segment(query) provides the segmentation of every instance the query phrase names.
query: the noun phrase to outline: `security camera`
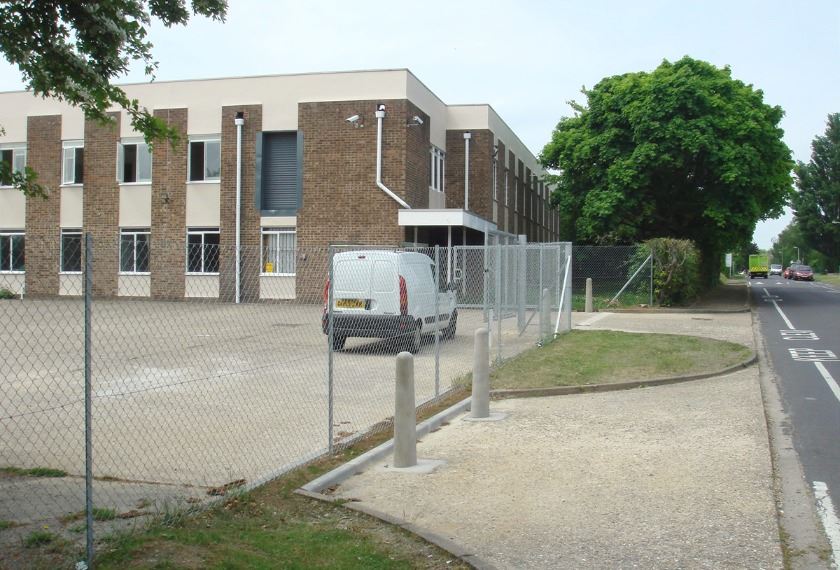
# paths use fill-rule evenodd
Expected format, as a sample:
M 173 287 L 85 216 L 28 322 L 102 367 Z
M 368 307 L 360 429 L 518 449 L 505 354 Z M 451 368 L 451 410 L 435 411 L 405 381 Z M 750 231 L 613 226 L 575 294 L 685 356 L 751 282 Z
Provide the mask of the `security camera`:
M 347 122 L 353 124 L 357 123 L 360 119 L 360 115 L 356 114 L 354 115 L 349 117 L 344 120 Z
M 423 125 L 424 122 L 422 118 L 416 115 L 411 119 L 418 125 Z

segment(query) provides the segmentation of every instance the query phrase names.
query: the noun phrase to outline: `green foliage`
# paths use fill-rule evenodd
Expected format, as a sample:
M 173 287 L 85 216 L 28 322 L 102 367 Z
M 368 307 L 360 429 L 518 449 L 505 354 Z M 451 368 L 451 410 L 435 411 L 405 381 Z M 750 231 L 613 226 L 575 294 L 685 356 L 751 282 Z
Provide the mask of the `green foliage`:
M 0 288 L 0 300 L 7 299 L 16 299 L 17 295 L 10 290 L 5 288 Z
M 758 221 L 779 216 L 791 190 L 791 152 L 782 140 L 782 108 L 763 103 L 763 92 L 732 78 L 729 68 L 720 69 L 708 63 L 686 57 L 674 63 L 665 61 L 651 73 L 640 72 L 605 78 L 590 90 L 584 90 L 587 106 L 571 102 L 576 115 L 561 119 L 540 157 L 543 166 L 557 171 L 552 201 L 564 213 L 562 238 L 589 243 L 634 243 L 661 236 L 692 240 L 704 254 L 704 263 L 712 267 L 712 281 L 717 274 L 718 255 L 728 244 L 748 242 Z
M 836 268 L 840 262 L 840 112 L 828 115 L 825 134 L 813 139 L 811 160 L 807 163 L 798 162 L 795 168 L 797 190 L 792 199 L 796 222 L 803 239 L 801 247 L 806 245 L 822 254 L 825 263 L 832 268 Z
M 675 304 L 682 304 L 694 300 L 701 289 L 700 268 L 700 255 L 696 247 L 691 241 L 666 238 L 658 238 L 644 242 L 649 248 L 653 257 L 654 269 L 654 295 L 657 302 L 660 306 L 669 306 Z M 713 276 L 717 278 L 717 272 Z
M 55 541 L 58 537 L 54 533 L 44 530 L 36 530 L 27 535 L 24 540 L 24 546 L 28 548 L 35 548 L 49 544 Z
M 8 61 L 19 68 L 27 87 L 38 96 L 55 98 L 81 108 L 88 119 L 111 122 L 108 110 L 115 106 L 122 108 L 130 117 L 132 127 L 143 134 L 148 142 L 166 139 L 177 141 L 177 133 L 162 120 L 155 117 L 135 99 L 129 98 L 123 89 L 110 83 L 125 74 L 133 61 L 143 61 L 146 75 L 153 79 L 158 64 L 152 57 L 152 45 L 147 38 L 147 28 L 155 17 L 168 27 L 186 24 L 191 16 L 184 0 L 102 0 L 95 2 L 80 2 L 72 0 L 56 0 L 48 2 L 32 2 L 28 0 L 8 0 L 0 4 L 0 49 Z M 191 13 L 223 21 L 227 10 L 227 0 L 191 0 Z M 13 181 L 15 186 L 28 195 L 45 195 L 31 170 L 16 177 L 6 168 L 0 170 L 0 179 Z
M 0 467 L 0 474 L 35 477 L 50 478 L 58 478 L 67 476 L 67 473 L 63 470 L 46 467 L 38 467 L 26 469 L 15 467 Z
M 811 265 L 815 272 L 820 272 L 833 269 L 836 267 L 830 264 L 830 260 L 824 255 L 810 246 L 802 231 L 801 226 L 795 218 L 779 235 L 770 250 L 771 263 L 780 263 L 786 267 L 797 261 Z

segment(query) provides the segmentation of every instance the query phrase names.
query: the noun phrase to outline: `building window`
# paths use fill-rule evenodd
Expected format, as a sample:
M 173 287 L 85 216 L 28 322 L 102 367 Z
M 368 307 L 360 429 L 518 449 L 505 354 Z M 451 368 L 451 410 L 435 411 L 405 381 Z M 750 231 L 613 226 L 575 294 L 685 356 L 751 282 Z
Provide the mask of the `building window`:
M 145 142 L 126 142 L 119 145 L 118 179 L 120 183 L 150 183 L 152 175 L 152 160 L 151 153 L 148 146 Z
M 205 140 L 191 140 L 189 151 L 189 164 L 188 168 L 190 181 L 216 181 L 220 180 L 220 139 L 207 139 Z
M 25 237 L 23 232 L 0 232 L 0 272 L 21 272 L 25 271 Z
M 507 206 L 509 205 L 509 188 L 508 184 L 509 176 L 509 169 L 506 168 L 504 171 L 504 205 Z
M 149 253 L 150 229 L 122 229 L 120 236 L 120 273 L 149 273 Z
M 218 228 L 197 228 L 188 230 L 187 239 L 187 273 L 219 273 L 219 254 L 220 234 Z
M 61 237 L 60 268 L 61 272 L 81 272 L 82 246 L 82 234 L 80 229 L 73 229 L 71 230 L 61 230 Z
M 445 190 L 444 185 L 445 163 L 445 152 L 433 145 L 430 150 L 430 188 L 437 191 L 442 192 Z
M 62 178 L 62 184 L 66 185 L 83 184 L 84 157 L 84 152 L 83 141 L 68 141 L 63 143 Z
M 0 161 L 9 165 L 13 173 L 24 173 L 26 162 L 26 149 L 25 145 L 21 145 L 15 146 L 0 147 Z M 11 180 L 0 180 L 0 186 L 11 186 Z
M 519 211 L 519 199 L 518 201 L 519 195 L 519 181 L 517 177 L 514 177 L 514 211 L 518 213 Z
M 296 257 L 296 230 L 292 228 L 262 228 L 262 273 L 269 274 L 294 275 L 296 271 L 295 265 Z

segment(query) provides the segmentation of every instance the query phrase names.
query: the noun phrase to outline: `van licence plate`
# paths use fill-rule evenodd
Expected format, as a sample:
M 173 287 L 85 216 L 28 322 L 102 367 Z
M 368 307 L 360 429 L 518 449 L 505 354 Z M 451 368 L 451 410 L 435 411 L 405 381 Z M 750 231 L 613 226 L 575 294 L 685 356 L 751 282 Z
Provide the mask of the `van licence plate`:
M 336 299 L 336 308 L 355 309 L 365 309 L 365 301 L 361 299 Z

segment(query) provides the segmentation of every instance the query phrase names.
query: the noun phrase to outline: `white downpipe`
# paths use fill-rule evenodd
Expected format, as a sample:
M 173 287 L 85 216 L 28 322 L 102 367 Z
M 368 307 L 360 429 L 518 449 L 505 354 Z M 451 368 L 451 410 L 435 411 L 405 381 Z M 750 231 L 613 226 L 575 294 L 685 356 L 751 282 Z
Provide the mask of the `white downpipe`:
M 410 210 L 412 208 L 403 200 L 383 184 L 381 176 L 382 166 L 382 136 L 383 120 L 385 116 L 385 105 L 378 105 L 375 115 L 377 119 L 377 144 L 376 167 L 376 182 L 377 186 L 396 201 L 403 207 Z
M 463 135 L 465 142 L 465 172 L 464 195 L 464 210 L 469 211 L 469 163 L 470 145 L 471 133 L 466 131 Z
M 566 291 L 568 283 L 569 271 L 570 271 L 571 255 L 568 255 L 563 280 L 560 299 L 559 303 L 558 314 L 554 331 L 556 337 L 559 333 L 560 320 L 563 313 L 565 301 Z
M 237 131 L 236 178 L 236 217 L 235 240 L 235 303 L 240 304 L 241 257 L 240 248 L 241 220 L 241 181 L 242 155 L 241 151 L 242 143 L 242 128 L 244 124 L 244 117 L 242 113 L 237 113 L 235 120 Z

